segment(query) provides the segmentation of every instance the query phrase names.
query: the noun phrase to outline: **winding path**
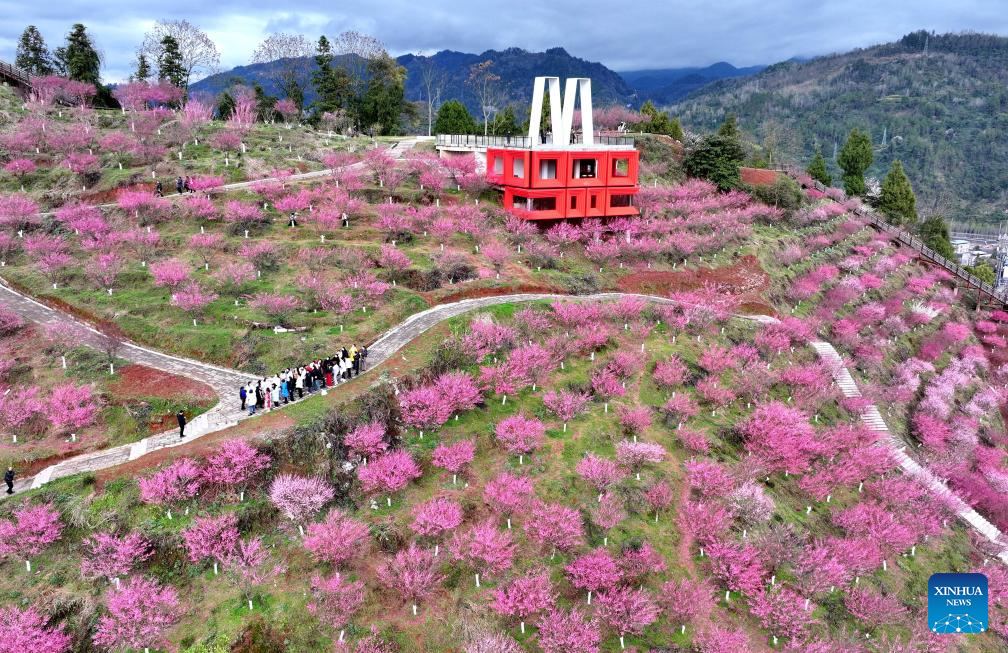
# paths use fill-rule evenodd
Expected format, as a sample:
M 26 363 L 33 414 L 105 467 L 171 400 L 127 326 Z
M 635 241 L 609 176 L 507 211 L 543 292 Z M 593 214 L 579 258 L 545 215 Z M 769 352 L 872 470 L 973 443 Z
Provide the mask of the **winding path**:
M 237 387 L 256 377 L 241 372 L 161 353 L 131 344 L 125 344 L 118 355 L 128 360 L 207 383 L 218 392 L 221 401 L 208 413 L 203 423 L 194 420 L 190 437 L 180 441 L 174 430 L 147 438 L 140 442 L 73 457 L 45 469 L 35 476 L 20 480 L 17 489 L 36 488 L 53 479 L 82 472 L 96 471 L 138 458 L 151 451 L 190 442 L 203 435 L 224 429 L 244 419 L 255 419 L 237 407 Z M 368 359 L 372 370 L 389 359 L 404 346 L 443 321 L 480 308 L 507 303 L 561 300 L 585 302 L 614 301 L 626 297 L 634 297 L 655 303 L 672 304 L 672 299 L 651 295 L 612 292 L 580 296 L 543 293 L 502 295 L 470 299 L 435 306 L 410 316 L 377 339 L 369 348 Z M 869 428 L 885 435 L 878 445 L 888 448 L 904 473 L 920 482 L 972 528 L 1000 548 L 999 558 L 1008 565 L 1008 548 L 999 529 L 973 509 L 932 472 L 915 461 L 906 453 L 904 445 L 891 433 L 876 406 L 872 404 L 861 413 L 861 420 Z M 43 305 L 0 283 L 0 300 L 29 320 L 42 323 L 57 321 L 68 322 L 87 330 L 85 345 L 100 346 L 101 334 L 67 315 Z M 843 395 L 847 397 L 861 397 L 861 391 L 835 348 L 826 341 L 811 341 L 810 345 L 830 368 Z M 737 317 L 765 324 L 778 323 L 776 318 L 763 315 L 738 315 Z

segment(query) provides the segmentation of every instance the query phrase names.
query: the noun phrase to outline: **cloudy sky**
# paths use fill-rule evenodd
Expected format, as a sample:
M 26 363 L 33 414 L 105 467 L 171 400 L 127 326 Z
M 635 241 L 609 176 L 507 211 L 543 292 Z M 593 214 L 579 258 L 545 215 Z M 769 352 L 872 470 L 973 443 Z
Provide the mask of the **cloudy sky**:
M 724 60 L 739 66 L 770 63 L 796 56 L 814 56 L 888 41 L 920 28 L 941 32 L 975 30 L 1008 35 L 1008 16 L 1002 0 L 853 0 L 817 4 L 806 0 L 690 0 L 619 3 L 608 0 L 497 0 L 372 0 L 256 2 L 229 0 L 174 0 L 156 5 L 128 0 L 63 0 L 29 3 L 22 0 L 0 0 L 0 59 L 13 62 L 17 39 L 26 24 L 38 25 L 51 49 L 61 43 L 72 22 L 85 22 L 105 57 L 103 76 L 109 82 L 128 77 L 142 34 L 159 18 L 186 19 L 202 27 L 218 45 L 223 70 L 247 63 L 259 40 L 276 31 L 299 31 L 314 40 L 321 33 L 331 36 L 352 28 L 381 38 L 393 55 L 449 49 L 472 52 L 516 46 L 535 51 L 559 45 L 575 56 L 599 61 L 616 70 L 704 65 Z

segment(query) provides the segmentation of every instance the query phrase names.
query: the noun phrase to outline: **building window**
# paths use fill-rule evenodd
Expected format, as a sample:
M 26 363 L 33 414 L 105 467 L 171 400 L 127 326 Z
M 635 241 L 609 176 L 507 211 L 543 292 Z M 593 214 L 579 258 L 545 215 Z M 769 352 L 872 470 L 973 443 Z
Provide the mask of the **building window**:
M 577 197 L 575 196 L 571 196 L 570 199 L 570 209 L 574 210 L 577 209 Z
M 597 163 L 597 159 L 575 159 L 573 163 L 573 179 L 596 178 Z
M 513 160 L 513 176 L 517 178 L 524 178 L 524 159 L 519 157 Z
M 590 196 L 590 208 L 592 209 L 596 209 L 597 207 L 597 196 L 593 194 L 591 195 Z
M 543 180 L 553 180 L 557 178 L 557 159 L 542 159 L 540 162 L 540 167 L 539 178 Z
M 499 175 L 503 175 L 504 167 L 504 160 L 503 156 L 494 156 L 493 168 L 494 174 Z
M 544 197 L 542 198 L 532 198 L 532 211 L 555 211 L 557 207 L 556 197 Z
M 611 176 L 624 178 L 629 176 L 629 159 L 623 158 L 612 158 L 612 169 Z
M 528 198 L 521 196 L 517 195 L 513 195 L 512 208 L 516 209 L 525 210 L 529 210 L 529 202 Z
M 610 205 L 611 208 L 623 208 L 632 206 L 632 194 L 615 194 L 611 196 Z

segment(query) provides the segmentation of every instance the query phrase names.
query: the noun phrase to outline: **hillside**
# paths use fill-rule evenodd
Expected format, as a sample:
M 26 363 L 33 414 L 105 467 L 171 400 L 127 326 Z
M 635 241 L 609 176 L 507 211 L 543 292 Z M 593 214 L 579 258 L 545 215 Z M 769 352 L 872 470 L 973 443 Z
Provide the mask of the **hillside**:
M 442 99 L 460 98 L 474 114 L 479 113 L 479 102 L 466 82 L 471 65 L 491 59 L 494 63 L 494 72 L 502 78 L 499 86 L 501 94 L 500 106 L 529 104 L 531 97 L 531 79 L 538 75 L 557 75 L 561 77 L 591 77 L 593 84 L 593 98 L 596 105 L 627 104 L 638 106 L 649 99 L 659 104 L 674 102 L 718 79 L 747 76 L 763 70 L 763 66 L 737 68 L 729 63 L 721 62 L 705 67 L 644 70 L 617 73 L 600 63 L 579 59 L 559 47 L 533 53 L 520 48 L 486 51 L 480 54 L 443 50 L 428 57 L 409 54 L 398 57 L 397 61 L 407 69 L 406 94 L 407 100 L 418 101 L 425 99 L 424 72 L 427 65 L 432 65 L 438 77 L 443 80 Z M 238 80 L 260 83 L 269 94 L 280 94 L 275 84 L 267 75 L 270 63 L 237 67 L 203 79 L 192 85 L 194 91 L 216 95 Z M 303 79 L 307 82 L 316 65 L 311 61 Z M 314 98 L 314 89 L 307 83 L 309 102 Z
M 473 64 L 488 60 L 494 61 L 494 72 L 502 78 L 499 87 L 502 97 L 501 106 L 512 104 L 528 104 L 531 98 L 532 78 L 538 75 L 558 75 L 562 77 L 590 77 L 593 81 L 593 98 L 597 104 L 604 105 L 629 102 L 635 92 L 620 76 L 600 63 L 587 61 L 570 55 L 562 48 L 552 48 L 544 52 L 531 52 L 518 48 L 510 48 L 501 51 L 489 50 L 479 54 L 443 50 L 429 57 L 421 57 L 411 54 L 401 56 L 396 60 L 407 69 L 406 96 L 408 100 L 418 101 L 425 98 L 423 69 L 429 59 L 444 82 L 443 99 L 460 98 L 474 114 L 479 112 L 479 102 L 465 82 Z M 236 79 L 260 83 L 269 94 L 280 94 L 275 84 L 266 74 L 270 64 L 259 64 L 240 67 L 208 77 L 192 85 L 194 92 L 206 92 L 215 95 L 234 83 Z M 308 81 L 315 65 L 312 60 L 305 75 L 309 102 L 314 98 L 314 91 Z
M 620 76 L 634 89 L 639 103 L 649 99 L 658 104 L 668 104 L 679 100 L 715 81 L 720 79 L 750 76 L 762 71 L 767 66 L 760 65 L 738 68 L 727 62 L 719 62 L 706 67 L 695 67 L 664 69 L 653 69 L 619 72 Z
M 919 31 L 896 42 L 800 62 L 785 62 L 771 66 L 752 78 L 718 80 L 673 107 L 687 128 L 705 130 L 715 127 L 729 110 L 738 114 L 741 127 L 762 142 L 769 137 L 775 143 L 781 157 L 808 161 L 818 143 L 829 160 L 834 176 L 838 170 L 831 157 L 853 127 L 869 130 L 876 147 L 875 163 L 868 174 L 881 178 L 894 158 L 902 159 L 918 195 L 918 208 L 925 212 L 939 211 L 960 222 L 992 221 L 1005 200 L 1008 169 L 1003 163 L 1008 152 L 1008 92 L 1008 38 L 981 34 L 929 34 Z

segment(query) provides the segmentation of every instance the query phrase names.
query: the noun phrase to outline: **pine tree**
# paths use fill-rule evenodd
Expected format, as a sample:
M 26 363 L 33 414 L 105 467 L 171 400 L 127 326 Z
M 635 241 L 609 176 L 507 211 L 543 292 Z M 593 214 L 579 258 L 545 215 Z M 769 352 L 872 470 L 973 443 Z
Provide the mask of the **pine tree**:
M 722 124 L 719 128 L 717 134 L 721 136 L 737 139 L 739 139 L 740 135 L 737 123 L 737 116 L 733 113 L 729 113 Z
M 893 222 L 909 227 L 914 225 L 917 221 L 916 200 L 911 184 L 904 171 L 900 160 L 894 160 L 886 177 L 881 185 L 881 194 L 878 209 Z
M 100 79 L 101 58 L 83 24 L 77 22 L 66 37 L 66 45 L 61 47 L 57 48 L 55 55 L 59 72 L 72 80 L 91 83 L 98 86 Z
M 517 122 L 516 113 L 514 107 L 508 106 L 494 118 L 494 135 L 512 136 L 517 134 L 519 130 Z
M 51 75 L 54 71 L 51 56 L 47 48 L 43 37 L 36 26 L 30 25 L 25 28 L 18 42 L 15 65 L 32 76 L 42 76 Z
M 926 245 L 939 254 L 950 260 L 955 260 L 955 253 L 950 241 L 950 236 L 948 226 L 946 222 L 942 216 L 935 215 L 926 219 L 920 224 L 919 231 L 921 239 Z
M 351 108 L 352 102 L 352 81 L 348 72 L 344 66 L 333 67 L 334 57 L 330 41 L 324 35 L 319 38 L 315 59 L 317 70 L 312 73 L 312 82 L 316 91 L 316 98 L 312 105 L 316 115 L 328 112 Z
M 145 82 L 150 78 L 150 67 L 146 56 L 143 52 L 139 52 L 137 59 L 137 68 L 133 77 L 135 81 Z
M 452 99 L 442 104 L 438 111 L 433 130 L 437 134 L 471 134 L 476 132 L 476 125 L 475 120 L 464 105 L 460 101 Z
M 673 117 L 671 121 L 668 135 L 677 141 L 682 142 L 684 139 L 684 134 L 681 123 L 678 117 Z
M 873 161 L 873 152 L 870 136 L 854 127 L 837 158 L 837 163 L 844 172 L 843 176 L 844 188 L 848 195 L 863 195 L 865 191 L 864 173 Z
M 359 120 L 364 129 L 375 127 L 384 135 L 396 133 L 399 129 L 400 121 L 406 108 L 405 93 L 406 70 L 391 56 L 384 54 L 368 63 L 367 70 L 368 74 L 367 87 L 360 99 Z
M 158 63 L 158 75 L 159 79 L 168 81 L 174 86 L 182 88 L 186 79 L 186 72 L 179 47 L 178 41 L 170 35 L 165 35 L 161 42 L 162 48 Z
M 822 154 L 820 149 L 817 148 L 814 156 L 806 171 L 812 178 L 827 186 L 831 186 L 832 179 L 826 168 L 826 161 Z

